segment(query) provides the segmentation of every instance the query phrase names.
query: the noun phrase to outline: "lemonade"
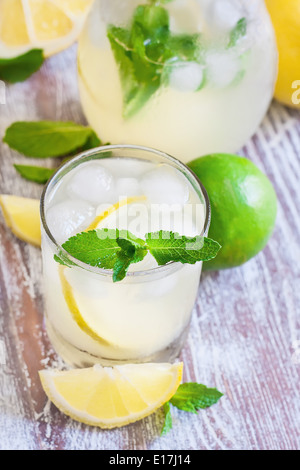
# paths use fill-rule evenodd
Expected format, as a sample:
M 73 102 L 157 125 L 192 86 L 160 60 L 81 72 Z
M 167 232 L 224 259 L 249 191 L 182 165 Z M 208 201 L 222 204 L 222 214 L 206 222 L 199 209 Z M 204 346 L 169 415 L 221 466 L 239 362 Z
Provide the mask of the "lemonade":
M 147 145 L 164 151 L 186 162 L 205 154 L 216 152 L 234 153 L 241 148 L 256 130 L 264 116 L 272 99 L 277 70 L 277 52 L 274 34 L 268 13 L 262 0 L 173 0 L 169 1 L 135 0 L 96 0 L 79 42 L 78 59 L 80 93 L 83 109 L 90 124 L 104 142 L 127 144 Z
M 42 243 L 47 331 L 56 351 L 69 363 L 76 366 L 84 367 L 97 363 L 107 364 L 133 362 L 170 361 L 176 357 L 185 339 L 198 289 L 202 262 L 190 265 L 172 262 L 158 267 L 156 260 L 149 254 L 139 263 L 131 265 L 126 277 L 120 282 L 113 282 L 110 271 L 90 266 L 73 258 L 71 268 L 58 263 L 53 257 L 60 253 L 62 244 L 71 237 L 79 233 L 102 228 L 128 230 L 136 236 L 144 238 L 146 233 L 162 230 L 170 230 L 189 237 L 207 234 L 210 218 L 209 203 L 204 189 L 190 170 L 178 161 L 160 152 L 141 147 L 119 146 L 110 146 L 91 151 L 68 162 L 60 169 L 48 184 L 43 194 L 41 207 L 42 225 Z

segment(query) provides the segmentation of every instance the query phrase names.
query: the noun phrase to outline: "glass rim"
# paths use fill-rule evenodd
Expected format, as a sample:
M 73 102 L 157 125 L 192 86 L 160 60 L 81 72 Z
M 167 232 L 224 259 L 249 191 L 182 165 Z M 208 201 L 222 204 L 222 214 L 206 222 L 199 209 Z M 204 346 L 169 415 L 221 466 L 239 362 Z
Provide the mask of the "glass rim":
M 85 157 L 101 154 L 103 152 L 115 150 L 129 150 L 147 152 L 164 158 L 178 168 L 189 174 L 195 182 L 200 190 L 205 207 L 205 221 L 200 236 L 207 236 L 211 218 L 211 207 L 209 198 L 206 190 L 198 177 L 189 167 L 179 160 L 172 156 L 164 152 L 150 147 L 145 146 L 122 144 L 117 145 L 106 145 L 97 147 L 80 153 L 71 158 L 60 166 L 53 174 L 44 187 L 40 201 L 40 215 L 42 226 L 48 238 L 58 252 L 62 253 L 66 258 L 72 262 L 73 267 L 77 267 L 82 268 L 90 272 L 104 276 L 112 277 L 112 270 L 92 266 L 77 259 L 70 255 L 55 238 L 48 226 L 46 218 L 45 206 L 47 194 L 57 182 L 57 178 L 65 176 L 68 172 L 72 170 L 74 163 Z M 167 271 L 172 267 L 179 269 L 183 265 L 175 261 L 173 261 L 164 265 L 140 271 L 127 272 L 126 277 L 132 277 L 152 275 L 157 273 Z

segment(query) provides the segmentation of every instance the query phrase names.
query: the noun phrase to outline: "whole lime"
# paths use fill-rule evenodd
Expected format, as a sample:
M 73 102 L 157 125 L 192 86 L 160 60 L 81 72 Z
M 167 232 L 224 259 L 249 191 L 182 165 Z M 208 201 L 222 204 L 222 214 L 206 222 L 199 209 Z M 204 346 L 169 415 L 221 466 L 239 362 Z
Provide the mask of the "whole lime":
M 249 159 L 235 155 L 227 154 L 213 154 L 204 156 L 192 161 L 188 165 L 201 181 L 206 189 L 211 203 L 211 223 L 208 236 L 220 243 L 222 247 L 215 259 L 204 263 L 203 269 L 212 270 L 231 268 L 241 265 L 259 253 L 266 245 L 273 231 L 276 220 L 277 208 L 277 199 L 273 186 L 267 177 Z

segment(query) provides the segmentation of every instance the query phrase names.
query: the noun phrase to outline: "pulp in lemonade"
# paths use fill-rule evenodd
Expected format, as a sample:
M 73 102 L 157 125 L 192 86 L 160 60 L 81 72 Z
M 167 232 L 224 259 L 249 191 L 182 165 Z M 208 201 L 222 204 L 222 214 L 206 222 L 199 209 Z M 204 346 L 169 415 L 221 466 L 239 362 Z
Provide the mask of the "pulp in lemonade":
M 263 118 L 272 99 L 277 69 L 277 55 L 275 37 L 263 0 L 174 0 L 170 2 L 157 2 L 156 7 L 148 0 L 97 0 L 79 42 L 78 58 L 80 94 L 84 111 L 91 126 L 104 142 L 144 145 L 159 149 L 186 162 L 205 154 L 217 152 L 234 153 L 240 149 L 256 130 Z M 156 8 L 157 30 L 153 24 L 147 32 L 146 10 L 140 10 L 141 7 Z M 139 43 L 138 36 L 142 31 L 143 36 Z M 159 28 L 167 30 L 164 35 Z
M 168 360 L 176 355 L 187 330 L 197 293 L 202 263 L 194 265 L 173 264 L 158 268 L 155 260 L 149 253 L 142 262 L 132 265 L 126 278 L 122 282 L 113 283 L 111 274 L 88 266 L 63 266 L 54 261 L 55 248 L 49 237 L 43 231 L 42 244 L 46 300 L 46 322 L 49 335 L 56 350 L 67 362 L 79 366 L 85 366 L 100 362 L 104 363 L 133 361 Z M 202 233 L 205 219 L 205 208 L 194 188 L 179 170 L 167 164 L 158 164 L 133 158 L 118 157 L 87 161 L 74 168 L 63 177 L 47 201 L 46 222 L 53 237 L 60 245 L 71 236 L 89 229 L 96 219 L 97 228 L 125 229 L 143 239 L 146 233 L 163 229 L 173 231 L 188 236 L 195 236 Z M 100 217 L 108 210 L 108 216 Z

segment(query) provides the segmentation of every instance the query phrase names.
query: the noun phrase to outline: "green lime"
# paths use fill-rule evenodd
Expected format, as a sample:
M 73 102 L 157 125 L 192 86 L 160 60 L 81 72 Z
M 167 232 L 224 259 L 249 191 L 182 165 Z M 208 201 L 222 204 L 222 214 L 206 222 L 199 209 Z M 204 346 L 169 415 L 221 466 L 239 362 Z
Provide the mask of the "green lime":
M 211 203 L 211 223 L 209 231 L 209 237 L 219 242 L 222 247 L 216 258 L 204 263 L 203 268 L 207 270 L 225 269 L 241 265 L 259 253 L 266 245 L 273 231 L 276 219 L 277 209 L 277 199 L 273 186 L 267 177 L 249 159 L 235 155 L 227 154 L 212 154 L 197 159 L 187 164 L 201 181 L 206 189 Z

